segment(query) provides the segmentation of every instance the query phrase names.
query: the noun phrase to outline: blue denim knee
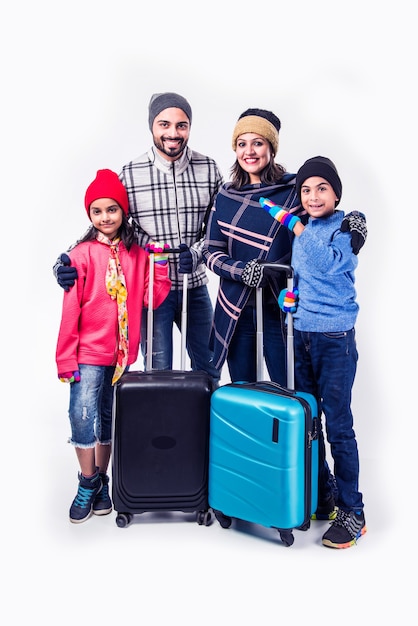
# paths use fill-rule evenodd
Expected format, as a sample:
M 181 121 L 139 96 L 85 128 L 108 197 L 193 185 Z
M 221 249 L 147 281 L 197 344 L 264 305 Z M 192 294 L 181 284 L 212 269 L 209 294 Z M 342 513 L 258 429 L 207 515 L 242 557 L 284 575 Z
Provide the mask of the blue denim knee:
M 76 447 L 85 448 L 95 447 L 96 442 L 107 444 L 111 442 L 112 411 L 113 395 L 112 377 L 114 372 L 114 366 L 102 366 L 79 364 L 80 382 L 76 383 L 71 383 L 69 413 L 69 417 L 71 428 L 71 434 L 70 443 Z

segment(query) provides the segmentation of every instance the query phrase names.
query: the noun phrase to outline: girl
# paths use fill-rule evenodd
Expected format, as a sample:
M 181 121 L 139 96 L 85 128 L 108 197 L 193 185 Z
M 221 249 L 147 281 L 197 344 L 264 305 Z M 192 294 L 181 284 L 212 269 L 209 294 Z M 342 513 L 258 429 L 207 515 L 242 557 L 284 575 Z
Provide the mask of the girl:
M 113 509 L 108 487 L 109 479 L 107 472 L 111 451 L 111 430 L 113 386 L 125 369 L 137 359 L 140 341 L 140 325 L 142 309 L 148 302 L 149 261 L 147 252 L 134 242 L 134 231 L 128 220 L 128 195 L 116 173 L 108 169 L 98 170 L 96 177 L 86 190 L 85 207 L 93 226 L 79 245 L 69 252 L 71 265 L 76 266 L 78 277 L 75 287 L 64 293 L 62 315 L 56 350 L 56 360 L 60 381 L 71 383 L 69 413 L 71 429 L 70 443 L 74 446 L 80 467 L 78 490 L 70 509 L 70 521 L 74 523 L 84 522 L 93 513 L 100 515 L 108 514 Z M 170 291 L 171 283 L 167 271 L 167 254 L 155 254 L 155 277 L 153 299 L 155 309 L 162 303 Z M 162 252 L 163 247 L 156 243 L 149 248 L 154 252 Z

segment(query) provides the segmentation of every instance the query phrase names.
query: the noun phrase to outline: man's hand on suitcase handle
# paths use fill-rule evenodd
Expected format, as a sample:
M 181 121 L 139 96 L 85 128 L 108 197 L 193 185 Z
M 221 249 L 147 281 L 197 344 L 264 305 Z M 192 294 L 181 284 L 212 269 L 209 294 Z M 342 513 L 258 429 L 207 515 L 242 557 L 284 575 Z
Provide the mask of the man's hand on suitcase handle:
M 72 371 L 58 374 L 58 377 L 61 382 L 68 383 L 80 382 L 80 373 L 77 369 L 76 371 Z
M 298 297 L 299 294 L 298 289 L 294 288 L 293 290 L 289 290 L 285 288 L 281 290 L 278 298 L 278 302 L 279 306 L 283 312 L 288 313 L 295 313 L 297 309 Z
M 179 253 L 179 273 L 188 274 L 192 273 L 193 269 L 193 257 L 191 252 L 189 248 L 186 244 L 182 243 L 179 246 L 180 255 Z
M 152 241 L 146 244 L 145 249 L 148 254 L 154 253 L 154 263 L 161 265 L 166 265 L 168 261 L 168 252 L 164 252 L 171 247 L 166 243 L 161 243 L 157 241 Z

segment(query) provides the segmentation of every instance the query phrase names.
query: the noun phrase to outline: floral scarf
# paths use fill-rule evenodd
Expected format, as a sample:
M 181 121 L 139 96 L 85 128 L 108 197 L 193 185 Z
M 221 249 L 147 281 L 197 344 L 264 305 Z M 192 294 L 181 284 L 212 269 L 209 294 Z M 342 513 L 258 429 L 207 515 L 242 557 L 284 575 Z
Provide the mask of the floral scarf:
M 110 255 L 105 279 L 107 292 L 111 298 L 117 301 L 118 311 L 118 348 L 117 361 L 112 381 L 112 385 L 121 377 L 126 367 L 128 359 L 128 313 L 126 305 L 127 295 L 126 280 L 120 262 L 118 254 L 120 238 L 110 240 L 101 233 L 98 233 L 97 240 L 102 243 L 110 246 Z

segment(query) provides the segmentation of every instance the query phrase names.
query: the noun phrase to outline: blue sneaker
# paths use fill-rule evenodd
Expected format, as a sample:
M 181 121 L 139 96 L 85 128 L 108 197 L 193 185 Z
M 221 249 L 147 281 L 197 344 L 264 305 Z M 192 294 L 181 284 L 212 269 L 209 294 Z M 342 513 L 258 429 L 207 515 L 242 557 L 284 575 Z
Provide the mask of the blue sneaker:
M 102 488 L 102 482 L 99 473 L 96 473 L 92 478 L 86 478 L 80 473 L 78 474 L 79 484 L 77 494 L 72 503 L 69 515 L 71 523 L 80 523 L 86 521 L 91 516 L 93 503 L 97 495 Z
M 323 545 L 333 548 L 348 548 L 356 544 L 358 539 L 364 535 L 367 531 L 364 514 L 363 512 L 357 514 L 353 511 L 348 512 L 338 509 L 336 517 L 327 531 L 322 538 Z
M 112 510 L 112 502 L 109 493 L 109 479 L 108 475 L 104 473 L 100 473 L 100 477 L 102 482 L 102 488 L 97 494 L 94 500 L 92 510 L 94 515 L 104 515 L 109 514 Z

